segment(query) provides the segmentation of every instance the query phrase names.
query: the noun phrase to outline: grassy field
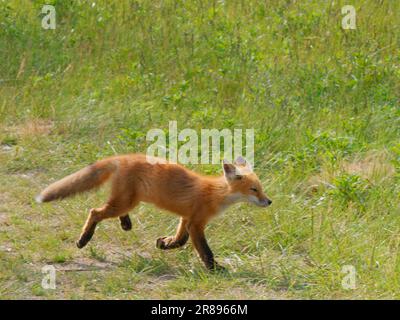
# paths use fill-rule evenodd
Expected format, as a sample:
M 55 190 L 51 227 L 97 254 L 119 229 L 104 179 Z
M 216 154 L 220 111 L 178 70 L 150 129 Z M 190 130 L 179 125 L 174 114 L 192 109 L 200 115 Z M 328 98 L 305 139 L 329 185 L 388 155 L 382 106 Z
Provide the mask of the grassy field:
M 0 298 L 77 299 L 168 299 L 201 299 L 400 298 L 400 37 L 400 1 L 350 1 L 239 0 L 231 1 L 140 1 L 0 0 Z M 154 246 L 158 237 L 173 234 L 178 221 L 176 217 L 144 204 L 131 213 L 133 231 L 123 232 L 117 220 L 104 221 L 92 241 L 83 251 L 74 247 L 89 208 L 103 204 L 107 196 L 107 188 L 59 202 L 38 206 L 33 197 L 46 185 L 96 160 L 116 153 L 145 152 L 148 146 L 145 135 L 152 128 L 167 129 L 171 120 L 176 120 L 179 128 L 255 128 L 255 167 L 273 204 L 269 209 L 261 209 L 245 204 L 235 206 L 216 219 L 207 229 L 207 236 L 218 261 L 230 270 L 225 274 L 207 273 L 189 242 L 184 249 L 161 251 Z M 357 14 L 357 29 L 342 30 L 341 6 L 353 3 Z M 43 30 L 41 9 L 44 3 L 56 6 L 57 26 L 55 30 Z M 54 265 L 57 271 L 57 289 L 42 289 L 42 266 Z M 355 288 L 347 289 L 342 286 L 344 266 L 353 266 L 356 273 Z M 219 175 L 220 165 L 192 166 L 195 171 Z

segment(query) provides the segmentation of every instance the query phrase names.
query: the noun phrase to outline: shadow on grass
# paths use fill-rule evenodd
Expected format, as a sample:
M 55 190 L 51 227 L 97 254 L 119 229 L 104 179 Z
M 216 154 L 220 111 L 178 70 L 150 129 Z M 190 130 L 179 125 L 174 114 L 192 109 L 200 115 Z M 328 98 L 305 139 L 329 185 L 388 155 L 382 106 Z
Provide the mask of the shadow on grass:
M 157 258 L 151 257 L 146 257 L 135 253 L 131 259 L 124 259 L 120 265 L 122 267 L 124 267 L 136 273 L 142 273 L 153 276 L 157 276 L 165 278 L 170 279 L 176 278 L 177 274 L 176 273 L 176 269 L 171 267 L 165 260 Z

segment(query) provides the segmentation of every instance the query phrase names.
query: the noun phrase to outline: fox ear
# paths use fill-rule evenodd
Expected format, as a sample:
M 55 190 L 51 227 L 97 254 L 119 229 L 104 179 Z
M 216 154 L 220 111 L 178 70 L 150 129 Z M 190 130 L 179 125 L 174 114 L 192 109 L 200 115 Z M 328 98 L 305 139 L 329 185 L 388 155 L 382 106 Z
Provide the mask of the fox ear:
M 236 176 L 236 169 L 235 165 L 232 164 L 225 160 L 224 159 L 222 165 L 225 177 L 229 180 L 231 180 L 235 178 Z
M 235 165 L 246 167 L 249 171 L 253 171 L 251 164 L 243 157 L 242 156 L 238 156 L 235 161 Z
M 237 165 L 244 166 L 248 163 L 247 162 L 245 158 L 241 156 L 238 156 L 235 161 L 234 163 Z

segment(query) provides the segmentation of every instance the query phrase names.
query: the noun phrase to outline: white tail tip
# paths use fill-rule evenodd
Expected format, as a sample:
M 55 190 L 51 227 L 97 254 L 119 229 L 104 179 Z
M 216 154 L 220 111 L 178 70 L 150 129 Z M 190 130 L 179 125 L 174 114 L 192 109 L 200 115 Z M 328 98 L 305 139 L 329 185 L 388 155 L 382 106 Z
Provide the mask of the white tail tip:
M 38 203 L 43 203 L 43 199 L 42 195 L 39 195 L 35 197 L 35 201 Z

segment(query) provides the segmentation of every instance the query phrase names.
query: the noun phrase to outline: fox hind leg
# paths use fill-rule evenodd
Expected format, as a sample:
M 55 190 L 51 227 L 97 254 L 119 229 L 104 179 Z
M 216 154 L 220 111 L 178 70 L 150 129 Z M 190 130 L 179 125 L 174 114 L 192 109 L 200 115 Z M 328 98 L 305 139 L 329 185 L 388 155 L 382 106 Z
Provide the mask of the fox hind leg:
M 97 225 L 101 220 L 100 218 L 101 212 L 105 210 L 104 208 L 97 208 L 99 209 L 92 208 L 89 213 L 89 215 L 86 221 L 79 239 L 76 243 L 76 244 L 78 248 L 82 248 L 90 241 L 94 234 Z
M 90 241 L 93 236 L 98 222 L 93 218 L 93 210 L 97 210 L 95 209 L 91 209 L 89 215 L 89 216 L 84 226 L 81 234 L 79 239 L 76 243 L 76 244 L 78 248 L 82 248 Z
M 129 202 L 129 205 L 123 202 L 111 201 L 101 208 L 91 209 L 79 239 L 76 244 L 78 248 L 82 248 L 90 241 L 94 234 L 97 224 L 103 220 L 108 218 L 125 217 L 123 219 L 124 223 L 130 223 L 129 215 L 125 214 L 137 204 L 133 202 Z M 126 224 L 125 227 L 130 226 Z M 122 225 L 122 219 L 121 222 Z

